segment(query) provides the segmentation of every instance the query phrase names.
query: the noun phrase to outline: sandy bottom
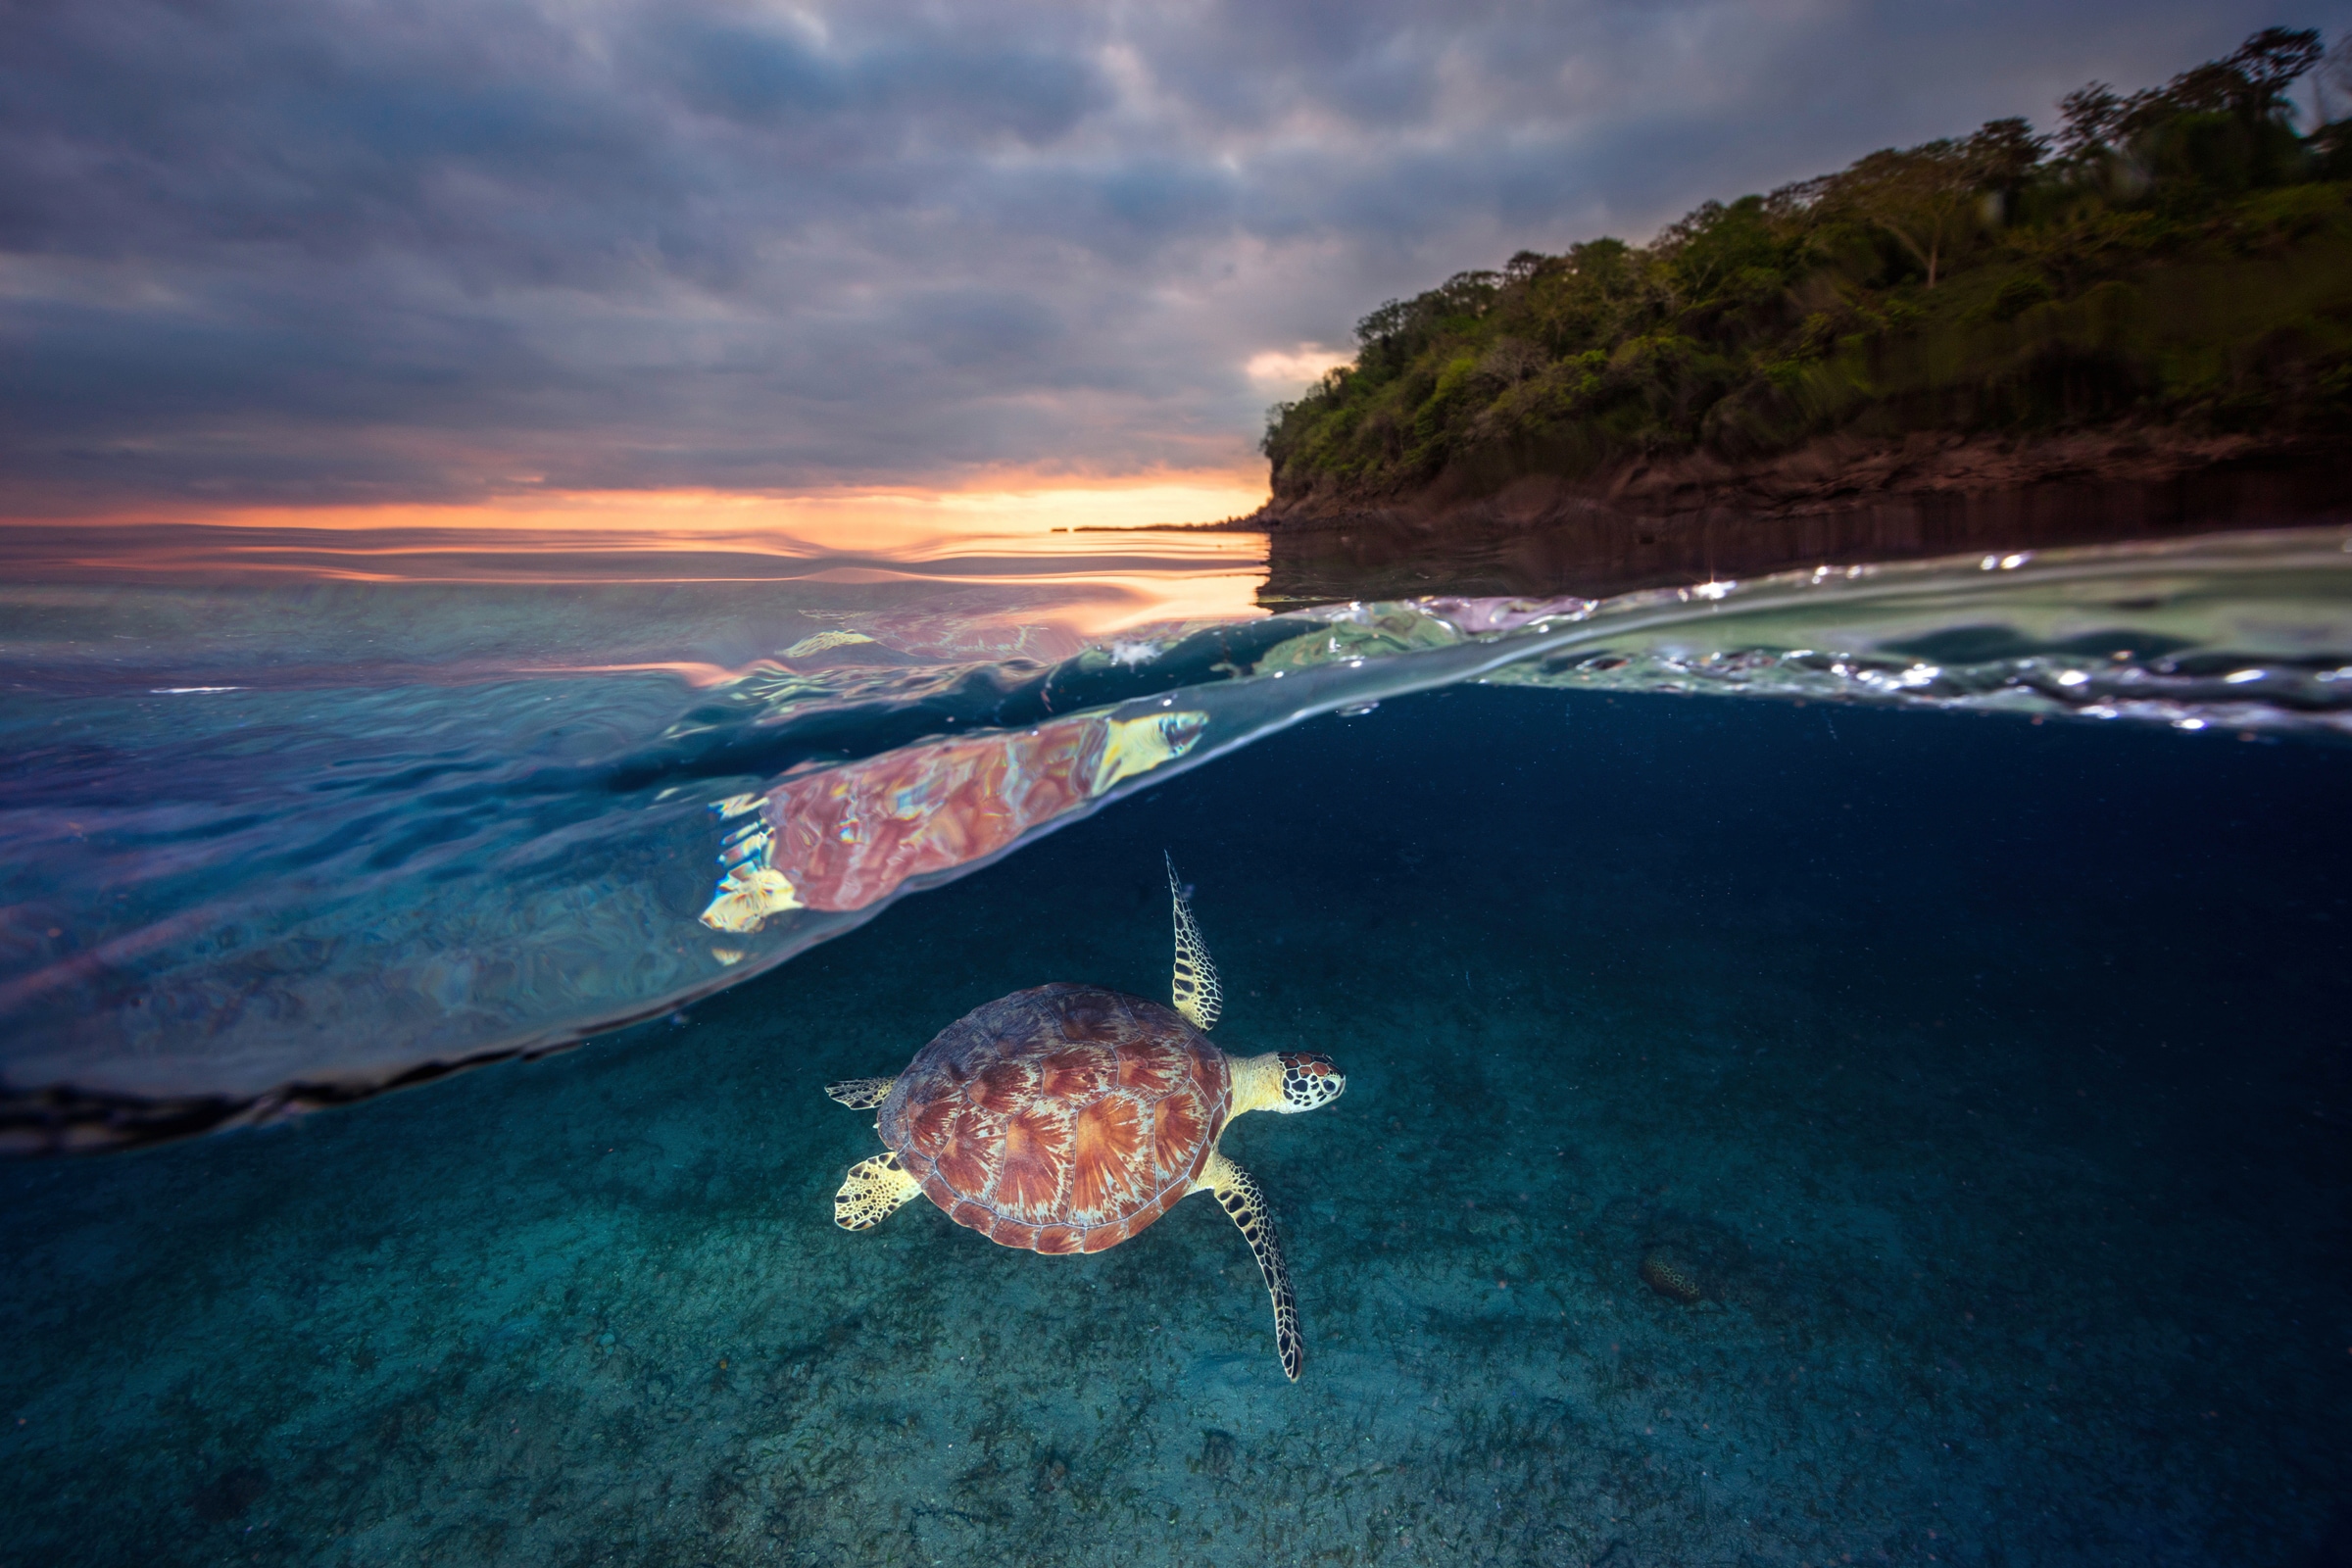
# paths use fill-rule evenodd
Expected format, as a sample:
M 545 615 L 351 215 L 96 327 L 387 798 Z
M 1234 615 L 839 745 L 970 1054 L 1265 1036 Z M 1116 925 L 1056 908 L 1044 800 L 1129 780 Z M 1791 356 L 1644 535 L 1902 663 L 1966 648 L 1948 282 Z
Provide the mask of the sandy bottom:
M 484 1071 L 283 1129 L 100 1160 L 0 1169 L 0 1558 L 12 1563 L 636 1564 L 2320 1564 L 2352 1543 L 2352 1198 L 2342 803 L 2352 799 L 2352 755 L 2194 737 L 1730 704 L 1467 691 L 1309 725 L 1104 814 L 694 1011 L 539 1063 Z M 1243 1239 L 1203 1198 L 1108 1254 L 1052 1259 L 997 1249 L 920 1201 L 864 1236 L 829 1222 L 842 1170 L 878 1148 L 869 1122 L 819 1094 L 827 1078 L 893 1071 L 944 1022 L 1002 992 L 1059 977 L 1165 994 L 1161 845 L 1176 851 L 1228 985 L 1226 1050 L 1325 1049 L 1350 1073 L 1348 1097 L 1316 1114 L 1243 1120 L 1225 1145 L 1272 1196 L 1297 1272 L 1309 1362 L 1297 1387 L 1280 1375 L 1266 1300 Z M 1644 1283 L 1651 1258 L 1696 1285 L 1689 1303 Z

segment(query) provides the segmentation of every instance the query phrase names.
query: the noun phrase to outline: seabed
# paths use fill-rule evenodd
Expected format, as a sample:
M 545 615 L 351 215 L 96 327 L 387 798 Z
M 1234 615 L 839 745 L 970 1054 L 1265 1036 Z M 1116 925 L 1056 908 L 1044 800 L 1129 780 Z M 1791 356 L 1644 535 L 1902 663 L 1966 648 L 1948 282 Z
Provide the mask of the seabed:
M 13 1563 L 890 1564 L 2310 1564 L 2346 1538 L 2352 1397 L 2343 802 L 2352 798 L 2352 752 L 2162 732 L 1773 704 L 1468 689 L 1312 722 L 1114 808 L 692 1010 L 538 1062 L 483 1070 L 296 1124 L 125 1155 L 0 1169 L 0 1558 Z M 1323 1049 L 1349 1074 L 1348 1096 L 1310 1116 L 1247 1118 L 1226 1144 L 1272 1197 L 1297 1276 L 1309 1360 L 1295 1388 L 1276 1365 L 1266 1297 L 1241 1236 L 1205 1198 L 1103 1255 L 1052 1259 L 996 1248 L 918 1201 L 864 1236 L 833 1227 L 830 1195 L 875 1135 L 820 1085 L 893 1069 L 965 1008 L 1050 978 L 1165 993 L 1168 938 L 1161 848 L 1175 852 L 1227 986 L 1226 1050 Z M 1688 1303 L 1643 1280 L 1648 1260 L 1693 1282 Z

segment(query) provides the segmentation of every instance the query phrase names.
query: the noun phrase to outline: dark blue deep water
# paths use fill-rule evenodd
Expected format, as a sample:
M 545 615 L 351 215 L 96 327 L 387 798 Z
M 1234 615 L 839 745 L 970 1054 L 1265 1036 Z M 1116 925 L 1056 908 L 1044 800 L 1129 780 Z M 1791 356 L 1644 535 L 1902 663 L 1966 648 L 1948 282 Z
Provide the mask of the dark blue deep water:
M 2337 1564 L 2352 1554 L 2352 1063 L 2348 1043 L 2352 752 L 2319 740 L 1717 698 L 1460 687 L 1307 722 L 1137 794 L 671 1019 L 277 1126 L 99 1157 L 0 1166 L 0 1561 L 32 1564 Z M 1060 978 L 1165 994 L 1163 848 L 1175 853 L 1226 983 L 1225 1050 L 1322 1049 L 1349 1073 L 1348 1097 L 1311 1116 L 1248 1118 L 1226 1143 L 1270 1194 L 1296 1269 L 1308 1362 L 1296 1387 L 1276 1367 L 1264 1295 L 1241 1237 L 1205 1198 L 1106 1254 L 1052 1259 L 994 1247 L 920 1201 L 861 1236 L 830 1222 L 843 1168 L 876 1150 L 869 1122 L 820 1094 L 829 1078 L 895 1072 L 941 1025 L 1004 992 Z M 1671 1265 L 1699 1292 L 1686 1303 L 1644 1283 L 1644 1261 Z

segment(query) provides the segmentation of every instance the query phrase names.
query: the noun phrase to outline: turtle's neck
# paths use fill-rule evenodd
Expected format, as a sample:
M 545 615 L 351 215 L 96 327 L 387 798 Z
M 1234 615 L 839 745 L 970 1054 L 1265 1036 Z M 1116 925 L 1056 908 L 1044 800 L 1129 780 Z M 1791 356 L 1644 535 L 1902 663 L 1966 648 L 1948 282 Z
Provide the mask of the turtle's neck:
M 1227 1119 L 1254 1110 L 1283 1110 L 1286 1104 L 1282 1091 L 1284 1069 L 1278 1054 L 1270 1053 L 1249 1057 L 1228 1056 L 1233 1098 Z

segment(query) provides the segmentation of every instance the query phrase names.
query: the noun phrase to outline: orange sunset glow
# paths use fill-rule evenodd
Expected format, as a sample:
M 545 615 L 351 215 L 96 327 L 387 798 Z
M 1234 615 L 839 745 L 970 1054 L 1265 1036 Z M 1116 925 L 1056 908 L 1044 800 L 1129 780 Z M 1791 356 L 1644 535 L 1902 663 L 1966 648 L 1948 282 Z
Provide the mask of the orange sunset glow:
M 416 503 L 332 506 L 143 507 L 135 513 L 74 520 L 81 526 L 173 523 L 236 529 L 358 531 L 490 540 L 511 533 L 545 547 L 554 535 L 578 534 L 605 550 L 668 550 L 720 544 L 756 549 L 762 541 L 780 554 L 855 553 L 913 562 L 968 552 L 975 541 L 1044 540 L 1059 529 L 1183 526 L 1250 514 L 1266 501 L 1267 486 L 1262 466 L 1248 469 L 1162 473 L 1122 480 L 1067 480 L 1018 474 L 960 488 L 879 487 L 774 494 L 709 490 L 521 492 L 468 504 Z
M 22 528 L 12 569 L 26 578 L 102 572 L 111 579 L 300 580 L 385 583 L 928 582 L 956 589 L 1016 585 L 1032 596 L 1023 613 L 1033 654 L 1059 657 L 1089 642 L 1142 625 L 1252 616 L 1263 574 L 1264 535 L 1196 526 L 1251 511 L 1265 499 L 1262 476 L 1207 470 L 1118 481 L 1055 482 L 1019 474 L 985 487 L 838 490 L 777 495 L 696 490 L 520 493 L 475 503 L 312 507 L 167 507 Z

